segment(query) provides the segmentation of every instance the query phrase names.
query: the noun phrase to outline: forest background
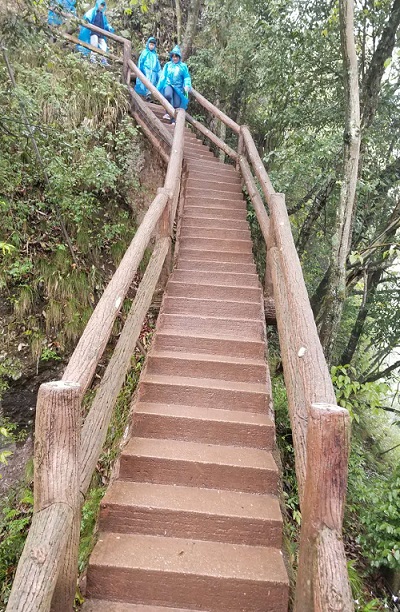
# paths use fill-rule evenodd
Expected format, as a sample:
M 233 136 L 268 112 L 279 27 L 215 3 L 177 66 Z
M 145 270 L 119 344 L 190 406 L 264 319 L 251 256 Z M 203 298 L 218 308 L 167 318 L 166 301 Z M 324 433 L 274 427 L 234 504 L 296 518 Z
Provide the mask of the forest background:
M 355 32 L 361 117 L 360 128 L 361 142 L 356 195 L 350 239 L 345 258 L 345 289 L 335 300 L 343 305 L 332 342 L 324 341 L 324 331 L 332 322 L 327 306 L 343 177 L 343 150 L 346 139 L 346 75 L 343 65 L 338 2 L 305 0 L 212 0 L 109 1 L 108 18 L 118 33 L 130 38 L 138 54 L 149 35 L 156 35 L 162 61 L 176 42 L 181 42 L 196 88 L 236 121 L 249 125 L 276 191 L 285 193 L 288 210 L 312 305 L 330 365 L 339 403 L 349 409 L 354 422 L 345 531 L 351 581 L 358 610 L 394 609 L 400 568 L 400 412 L 398 396 L 400 353 L 399 265 L 400 189 L 400 59 L 399 44 L 400 0 L 363 0 L 355 2 Z M 34 400 L 39 383 L 56 377 L 63 368 L 97 300 L 118 263 L 162 177 L 162 167 L 128 114 L 128 102 L 117 72 L 103 70 L 84 61 L 46 26 L 46 3 L 31 0 L 1 1 L 1 41 L 16 77 L 17 89 L 12 88 L 4 54 L 0 62 L 0 293 L 0 394 L 2 402 L 0 458 L 11 461 L 26 444 L 18 441 L 32 427 Z M 295 569 L 300 514 L 293 465 L 293 453 L 277 339 L 272 327 L 269 331 L 279 441 L 284 471 L 288 555 Z M 1 597 L 4 603 L 32 512 L 29 474 L 22 488 L 11 487 L 5 495 L 0 526 L 0 561 Z M 88 554 L 95 511 L 107 480 L 120 429 L 114 425 L 93 492 L 93 504 L 84 511 L 82 569 Z M 248 215 L 254 239 L 254 255 L 262 278 L 265 268 L 265 254 L 255 216 L 250 205 Z M 30 121 L 44 164 L 37 163 L 23 116 L 24 111 Z M 71 254 L 59 224 L 62 218 L 73 246 Z M 130 382 L 132 391 L 142 361 L 139 355 Z M 210 122 L 191 101 L 191 113 Z M 77 1 L 79 16 L 90 5 Z

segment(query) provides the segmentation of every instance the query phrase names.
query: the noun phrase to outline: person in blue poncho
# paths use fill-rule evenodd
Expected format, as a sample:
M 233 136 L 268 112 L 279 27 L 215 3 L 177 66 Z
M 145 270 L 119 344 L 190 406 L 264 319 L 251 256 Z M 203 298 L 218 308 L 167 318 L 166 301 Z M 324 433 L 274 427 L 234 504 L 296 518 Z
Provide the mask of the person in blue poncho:
M 105 0 L 96 0 L 95 6 L 86 12 L 83 19 L 93 25 L 108 31 L 110 32 L 114 32 L 114 30 L 109 24 L 105 14 L 106 8 L 106 4 Z M 81 27 L 78 39 L 100 49 L 105 52 L 107 51 L 107 44 L 105 38 L 91 31 L 83 26 Z M 92 62 L 96 62 L 96 54 L 91 52 L 83 46 L 79 45 L 76 48 L 84 55 L 88 55 L 90 52 L 90 58 Z M 101 57 L 101 63 L 107 65 L 108 63 L 105 57 Z
M 64 20 L 63 16 L 57 13 L 53 9 L 67 13 L 71 13 L 71 14 L 76 16 L 76 10 L 75 6 L 76 4 L 76 0 L 51 0 L 49 9 L 48 14 L 48 24 L 54 26 L 58 26 L 63 24 Z
M 150 37 L 147 41 L 145 49 L 141 53 L 139 57 L 138 66 L 141 71 L 150 81 L 155 86 L 157 86 L 160 76 L 161 68 L 156 49 L 156 40 L 154 37 Z M 136 80 L 135 91 L 139 94 L 149 99 L 151 98 L 151 93 L 140 80 L 138 77 Z
M 191 79 L 187 65 L 181 61 L 181 51 L 177 44 L 170 53 L 170 61 L 166 63 L 163 68 L 160 80 L 157 87 L 158 89 L 170 103 L 175 108 L 182 108 L 186 109 L 188 105 L 188 94 L 191 88 Z M 167 113 L 164 117 L 166 119 L 171 119 Z

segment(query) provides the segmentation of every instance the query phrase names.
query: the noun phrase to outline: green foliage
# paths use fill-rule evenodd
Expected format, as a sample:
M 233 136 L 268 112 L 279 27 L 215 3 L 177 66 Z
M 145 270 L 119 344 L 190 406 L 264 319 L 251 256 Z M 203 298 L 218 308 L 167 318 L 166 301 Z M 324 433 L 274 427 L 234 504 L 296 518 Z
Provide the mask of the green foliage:
M 33 497 L 31 488 L 28 486 L 17 492 L 10 492 L 2 501 L 2 506 L 0 510 L 0 610 L 7 603 L 15 570 L 20 556 L 25 543 L 26 534 L 30 524 L 33 512 Z
M 385 383 L 381 382 L 371 382 L 361 383 L 353 378 L 357 375 L 354 367 L 347 365 L 345 366 L 332 366 L 331 373 L 332 382 L 335 388 L 336 398 L 339 405 L 349 410 L 351 416 L 356 422 L 360 422 L 360 417 L 363 410 L 369 410 L 376 411 L 382 405 L 382 401 L 386 396 L 389 390 L 389 386 Z

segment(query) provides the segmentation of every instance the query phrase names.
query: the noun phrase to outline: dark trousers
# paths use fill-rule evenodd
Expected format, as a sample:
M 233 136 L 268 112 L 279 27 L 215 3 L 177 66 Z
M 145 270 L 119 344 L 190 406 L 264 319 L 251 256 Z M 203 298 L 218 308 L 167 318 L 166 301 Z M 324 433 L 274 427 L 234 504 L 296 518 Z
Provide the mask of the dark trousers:
M 166 85 L 164 92 L 164 96 L 174 108 L 180 108 L 181 102 L 180 98 L 178 94 L 173 88 L 172 86 L 168 85 L 167 87 Z

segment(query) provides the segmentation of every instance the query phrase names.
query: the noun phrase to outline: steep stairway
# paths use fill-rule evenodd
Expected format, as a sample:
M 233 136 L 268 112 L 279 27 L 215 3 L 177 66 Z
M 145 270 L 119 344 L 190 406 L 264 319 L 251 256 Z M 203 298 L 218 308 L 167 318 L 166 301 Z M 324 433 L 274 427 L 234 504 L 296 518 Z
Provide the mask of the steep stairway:
M 272 453 L 274 446 L 274 425 L 270 415 L 271 393 L 269 374 L 265 360 L 266 343 L 262 295 L 252 256 L 252 247 L 239 175 L 232 166 L 223 164 L 186 128 L 184 151 L 188 169 L 185 202 L 179 238 L 177 263 L 166 287 L 154 341 L 139 385 L 131 438 L 122 453 L 118 478 L 109 487 L 101 506 L 99 538 L 91 557 L 88 571 L 86 612 L 187 612 L 191 610 L 214 612 L 286 612 L 288 603 L 288 581 L 282 554 L 282 519 L 277 496 L 278 472 Z M 149 105 L 156 114 L 162 115 L 161 107 Z

